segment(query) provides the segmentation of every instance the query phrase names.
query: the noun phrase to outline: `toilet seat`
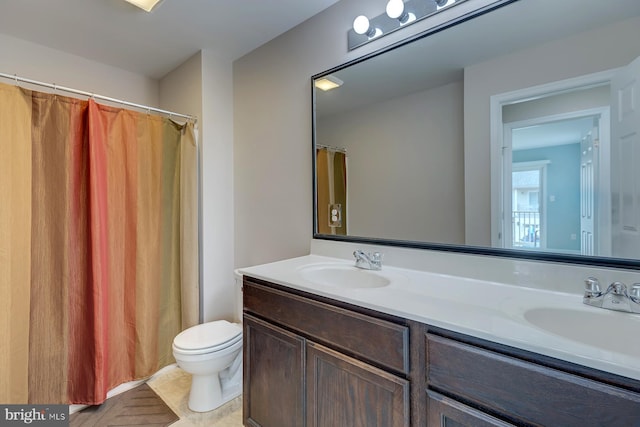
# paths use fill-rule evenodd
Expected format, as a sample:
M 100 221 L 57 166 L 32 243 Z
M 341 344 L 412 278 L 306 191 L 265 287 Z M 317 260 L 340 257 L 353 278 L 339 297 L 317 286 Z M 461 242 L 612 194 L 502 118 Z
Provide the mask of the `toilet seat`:
M 188 328 L 176 336 L 173 342 L 173 350 L 186 355 L 194 355 L 210 353 L 226 349 L 233 346 L 242 340 L 242 327 L 238 324 L 233 323 L 223 320 L 210 322 L 201 324 Z

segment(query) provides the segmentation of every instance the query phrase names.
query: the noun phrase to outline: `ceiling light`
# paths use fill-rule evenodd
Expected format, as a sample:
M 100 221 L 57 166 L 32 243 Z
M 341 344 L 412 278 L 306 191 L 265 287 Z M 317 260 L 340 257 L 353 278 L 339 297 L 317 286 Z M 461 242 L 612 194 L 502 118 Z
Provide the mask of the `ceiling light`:
M 331 75 L 326 76 L 319 79 L 315 80 L 314 84 L 316 88 L 326 91 L 340 87 L 343 83 L 343 81 Z
M 162 2 L 162 0 L 124 0 L 126 1 L 146 11 L 146 12 L 150 12 Z

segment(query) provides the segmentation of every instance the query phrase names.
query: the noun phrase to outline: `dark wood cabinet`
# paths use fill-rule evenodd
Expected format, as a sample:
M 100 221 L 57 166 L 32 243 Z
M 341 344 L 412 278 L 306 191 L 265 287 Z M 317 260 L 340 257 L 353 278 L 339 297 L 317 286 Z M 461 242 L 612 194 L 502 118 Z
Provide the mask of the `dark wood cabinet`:
M 463 404 L 459 402 L 432 391 L 427 391 L 427 405 L 428 425 L 431 427 L 513 427 L 513 425 L 502 421 L 487 414 Z
M 290 292 L 261 281 L 245 279 L 243 288 L 245 341 L 244 348 L 244 415 L 245 425 L 267 427 L 333 427 L 340 426 L 363 427 L 410 427 L 410 389 L 407 377 L 409 369 L 409 328 L 383 315 L 377 317 Z
M 305 344 L 302 338 L 285 330 L 245 314 L 243 321 L 244 339 L 244 378 L 244 409 L 245 425 L 267 427 L 300 426 L 304 425 L 304 386 Z
M 409 427 L 409 381 L 310 341 L 307 345 L 307 427 L 329 427 L 340 426 L 363 427 Z
M 531 353 L 519 355 L 514 351 L 486 342 L 479 343 L 484 347 L 429 333 L 426 335 L 428 387 L 518 425 L 559 426 L 567 427 L 640 426 L 640 393 L 613 385 L 601 380 L 594 380 L 581 375 L 568 363 L 555 362 L 558 367 L 544 366 L 546 360 Z M 598 375 L 597 371 L 592 371 L 591 375 Z
M 279 427 L 332 427 L 336 426 L 365 427 L 413 427 L 602 426 L 640 427 L 640 381 L 405 319 L 252 278 L 244 278 L 244 418 L 246 426 Z

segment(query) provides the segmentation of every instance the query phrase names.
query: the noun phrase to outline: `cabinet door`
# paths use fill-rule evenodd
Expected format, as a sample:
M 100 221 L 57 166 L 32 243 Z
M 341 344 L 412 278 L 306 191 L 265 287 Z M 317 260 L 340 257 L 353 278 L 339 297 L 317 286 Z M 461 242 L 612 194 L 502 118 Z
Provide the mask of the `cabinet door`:
M 472 408 L 434 392 L 428 390 L 427 395 L 427 427 L 513 427 L 513 425 L 502 421 L 482 412 Z
M 245 425 L 267 427 L 297 427 L 304 426 L 304 339 L 287 331 L 245 314 L 243 322 L 244 334 L 244 370 L 243 413 Z
M 362 427 L 392 427 L 409 426 L 409 381 L 315 343 L 307 342 L 307 426 L 312 427 L 332 427 L 339 426 Z

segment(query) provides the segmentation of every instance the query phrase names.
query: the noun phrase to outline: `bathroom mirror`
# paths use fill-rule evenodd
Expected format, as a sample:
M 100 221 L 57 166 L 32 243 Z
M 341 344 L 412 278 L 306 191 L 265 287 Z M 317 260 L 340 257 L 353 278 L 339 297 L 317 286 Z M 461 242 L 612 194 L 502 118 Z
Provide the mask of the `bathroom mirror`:
M 314 238 L 352 241 L 533 259 L 640 269 L 640 99 L 640 1 L 634 0 L 521 0 L 498 2 L 474 16 L 417 36 L 409 41 L 313 76 L 313 83 L 326 77 L 339 85 L 328 92 L 314 87 Z

